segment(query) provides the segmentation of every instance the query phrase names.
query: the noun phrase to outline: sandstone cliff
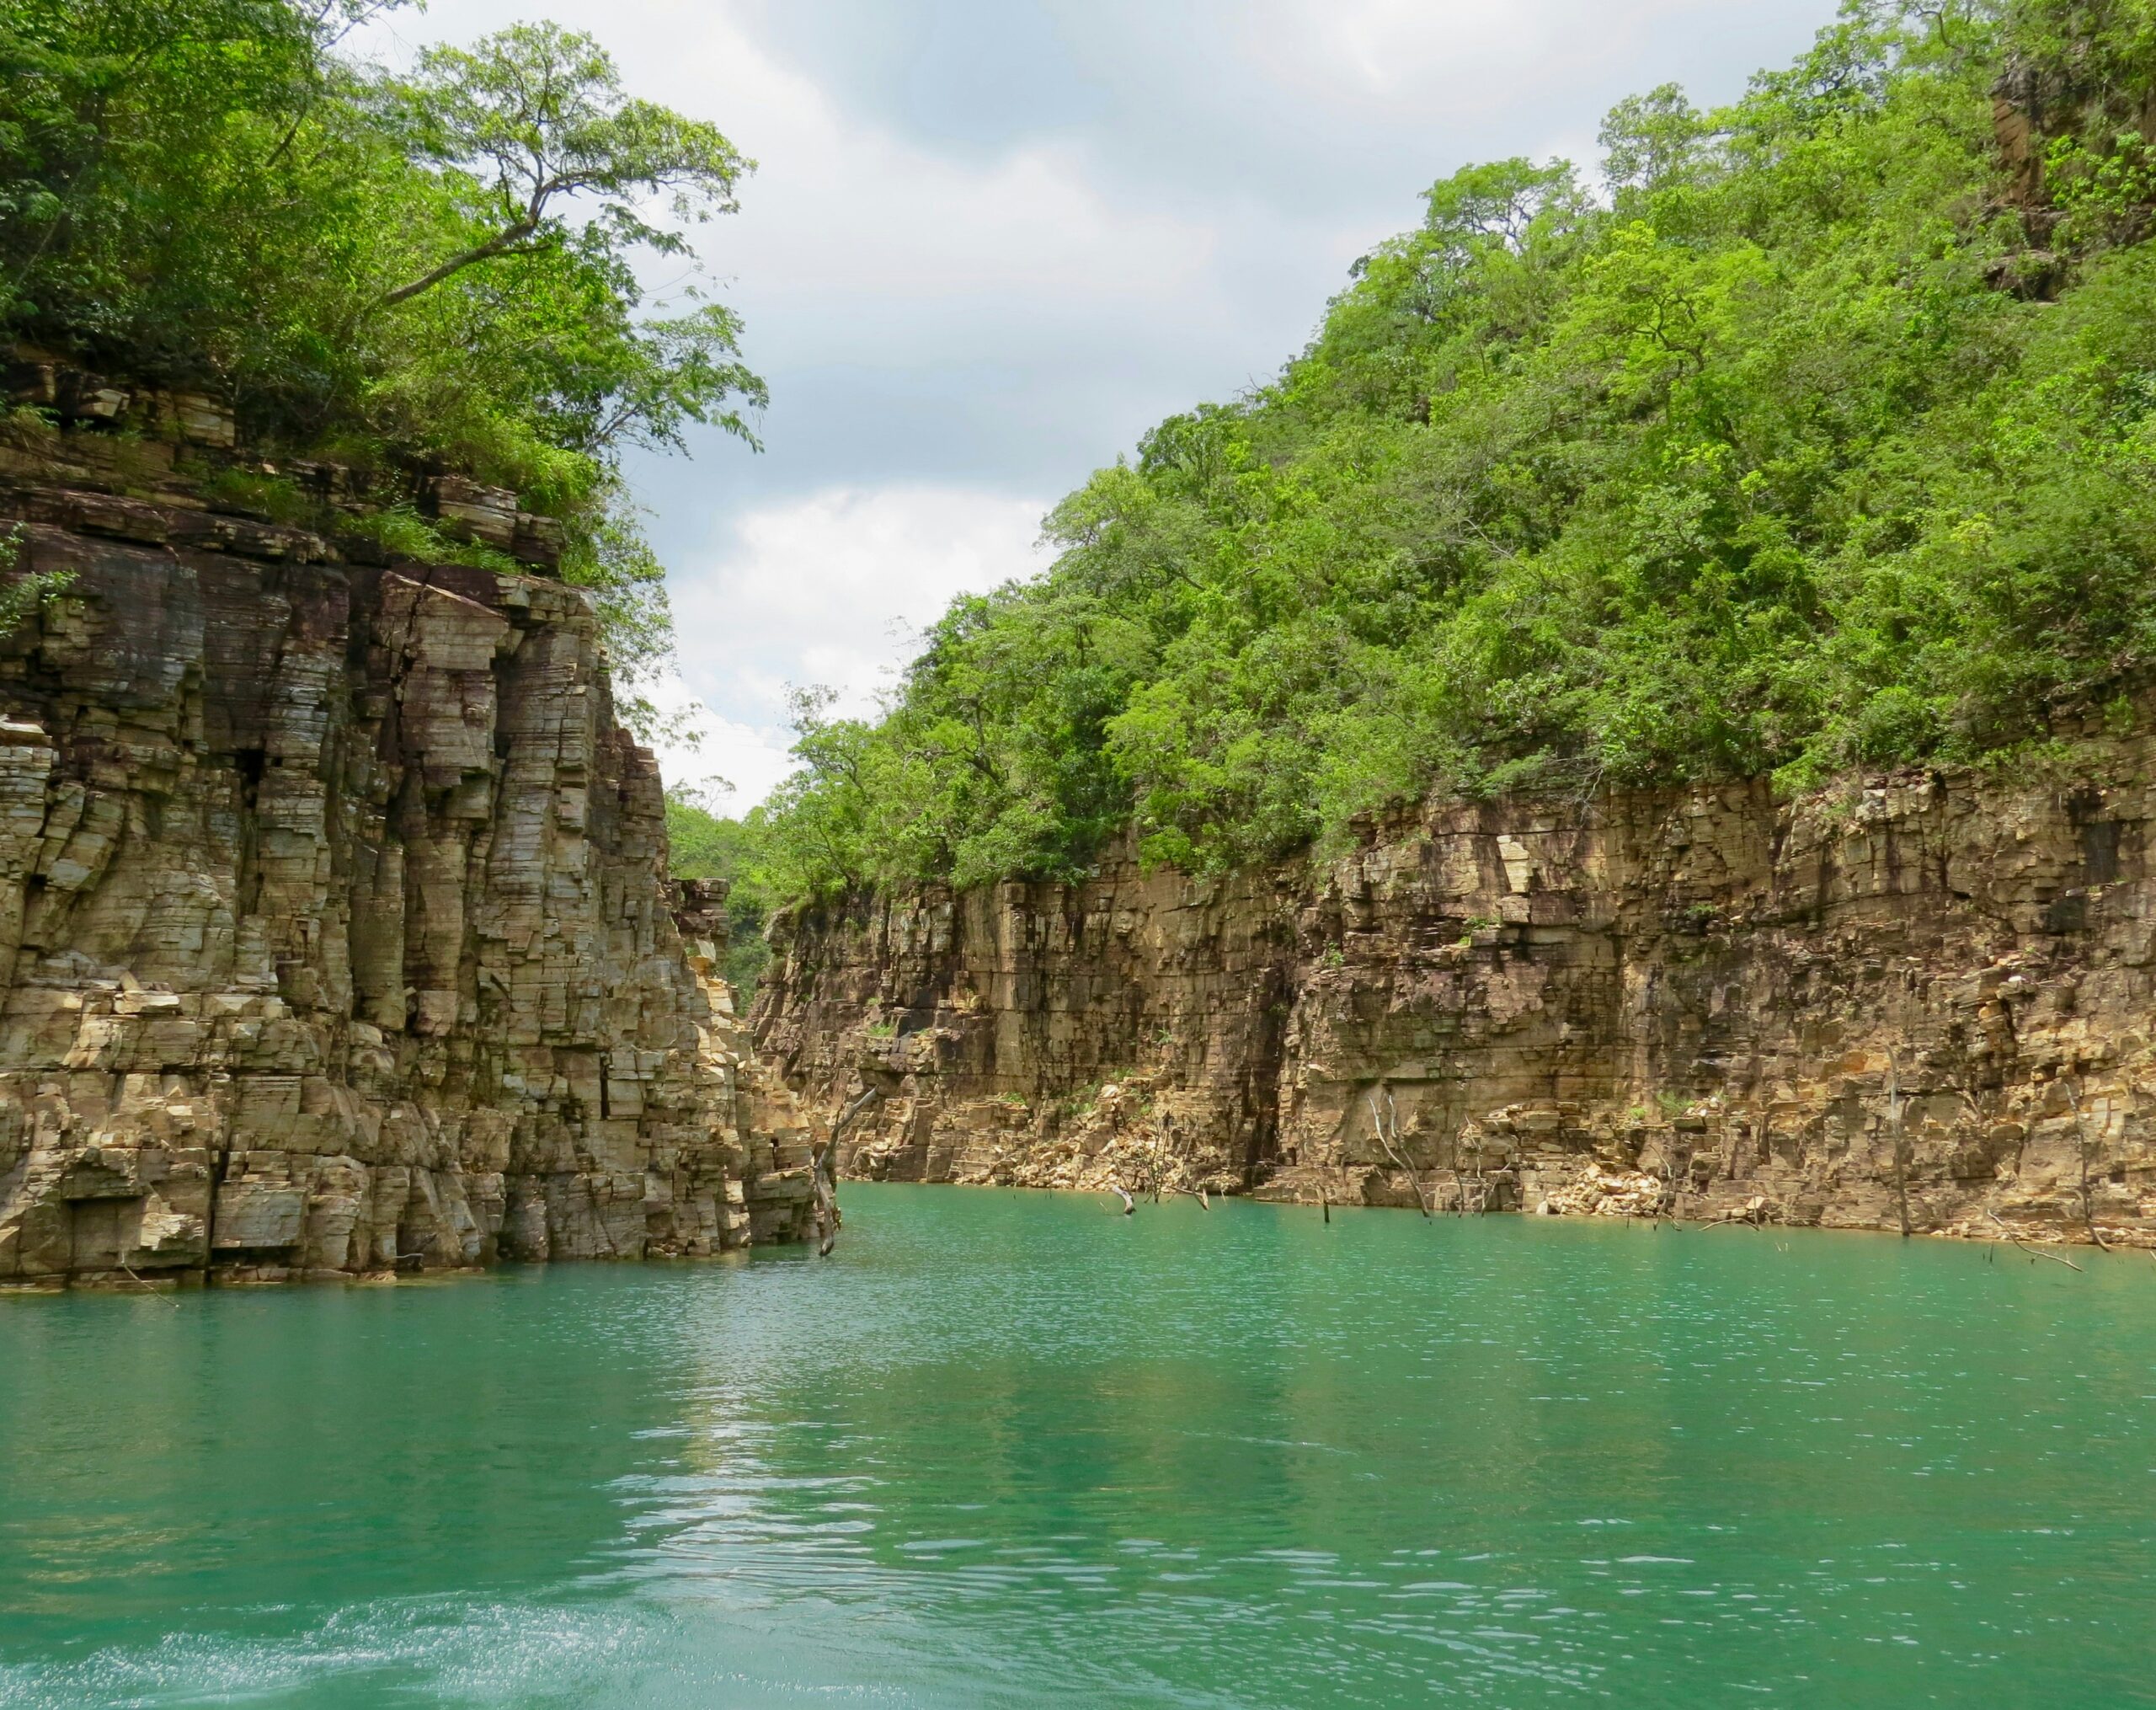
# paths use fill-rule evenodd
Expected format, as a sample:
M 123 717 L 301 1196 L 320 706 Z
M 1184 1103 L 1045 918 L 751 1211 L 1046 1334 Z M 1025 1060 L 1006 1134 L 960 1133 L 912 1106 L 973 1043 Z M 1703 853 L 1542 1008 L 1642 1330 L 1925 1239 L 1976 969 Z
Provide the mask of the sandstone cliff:
M 72 571 L 73 585 L 0 644 L 0 1282 L 189 1273 L 267 1278 L 475 1265 L 494 1259 L 693 1253 L 808 1232 L 808 1140 L 783 1090 L 759 1081 L 714 966 L 710 899 L 690 898 L 688 945 L 669 909 L 661 787 L 652 758 L 616 727 L 595 619 L 582 594 L 541 576 L 346 561 L 320 535 L 205 505 L 184 474 L 231 440 L 229 425 L 199 399 L 173 432 L 138 443 L 89 432 L 0 452 L 0 523 L 20 569 Z M 436 483 L 440 516 L 461 505 L 535 563 L 548 555 L 544 520 L 517 517 L 510 496 Z
M 1204 882 L 1113 859 L 1091 883 L 877 898 L 777 923 L 776 960 L 755 1010 L 758 1040 L 827 1111 L 861 1087 L 880 1093 L 847 1136 L 852 1174 L 1047 1185 L 1207 1187 L 1306 1200 L 1713 1218 L 1995 1235 L 2002 1226 L 2065 1239 L 2156 1241 L 2156 878 L 2149 856 L 2156 740 L 2088 739 L 2060 772 L 1873 778 L 1786 804 L 1762 785 L 1438 807 L 1332 865 Z

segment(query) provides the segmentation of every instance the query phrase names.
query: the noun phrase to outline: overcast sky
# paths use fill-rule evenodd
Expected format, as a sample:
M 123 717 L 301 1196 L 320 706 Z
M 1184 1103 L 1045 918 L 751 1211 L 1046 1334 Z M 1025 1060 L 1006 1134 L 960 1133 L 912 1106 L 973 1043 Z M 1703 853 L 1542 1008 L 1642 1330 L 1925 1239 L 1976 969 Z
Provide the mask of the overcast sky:
M 699 247 L 746 323 L 746 356 L 771 385 L 760 456 L 714 434 L 687 460 L 638 461 L 632 473 L 672 579 L 685 697 L 709 709 L 701 747 L 664 753 L 670 783 L 723 775 L 745 810 L 785 773 L 785 687 L 827 683 L 865 711 L 908 652 L 906 639 L 957 594 L 1037 569 L 1038 521 L 1052 503 L 1163 416 L 1267 377 L 1305 342 L 1354 258 L 1418 218 L 1417 191 L 1472 160 L 1561 154 L 1592 167 L 1599 117 L 1620 97 L 1673 79 L 1705 105 L 1735 96 L 1754 68 L 1789 61 L 1833 14 L 1832 0 L 438 0 L 371 30 L 368 45 L 395 58 L 428 40 L 465 40 L 518 19 L 545 14 L 601 40 L 636 92 L 718 124 L 760 166 L 742 189 L 742 212 L 702 229 Z

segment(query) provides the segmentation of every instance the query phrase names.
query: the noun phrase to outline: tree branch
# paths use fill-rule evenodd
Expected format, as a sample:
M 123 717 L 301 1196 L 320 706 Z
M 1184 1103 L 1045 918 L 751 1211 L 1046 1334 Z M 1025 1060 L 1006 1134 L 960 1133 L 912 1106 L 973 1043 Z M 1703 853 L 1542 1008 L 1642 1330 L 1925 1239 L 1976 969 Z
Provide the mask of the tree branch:
M 529 247 L 519 247 L 537 230 L 537 220 L 528 216 L 483 243 L 446 260 L 416 280 L 388 292 L 379 301 L 382 307 L 393 306 L 413 298 L 472 265 L 505 254 L 531 253 Z

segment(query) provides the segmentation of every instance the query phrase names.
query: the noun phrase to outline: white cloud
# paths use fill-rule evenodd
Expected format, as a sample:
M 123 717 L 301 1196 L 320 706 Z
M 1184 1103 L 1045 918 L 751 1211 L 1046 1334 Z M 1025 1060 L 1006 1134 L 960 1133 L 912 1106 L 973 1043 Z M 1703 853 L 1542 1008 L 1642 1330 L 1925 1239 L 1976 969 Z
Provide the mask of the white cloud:
M 1833 0 L 439 0 L 366 31 L 367 51 L 398 55 L 420 40 L 467 40 L 541 10 L 602 40 L 635 93 L 717 121 L 761 167 L 742 189 L 742 212 L 697 230 L 696 242 L 746 324 L 746 356 L 773 389 L 760 458 L 712 433 L 693 462 L 634 457 L 630 470 L 672 577 L 684 666 L 674 694 L 712 709 L 703 748 L 663 754 L 670 779 L 726 776 L 745 808 L 786 772 L 785 685 L 827 682 L 863 713 L 948 598 L 1035 569 L 1037 521 L 1049 503 L 1166 414 L 1267 377 L 1309 334 L 1353 256 L 1420 216 L 1416 191 L 1474 158 L 1564 152 L 1591 168 L 1593 129 L 1612 100 L 1675 77 L 1708 103 L 1732 97 L 1755 65 L 1783 61 L 1833 14 Z
M 664 755 L 669 778 L 720 774 L 737 786 L 736 809 L 753 804 L 787 772 L 786 689 L 819 684 L 837 689 L 841 714 L 867 714 L 915 649 L 917 637 L 960 592 L 984 591 L 1042 564 L 1037 541 L 1045 503 L 988 491 L 927 485 L 895 485 L 867 489 L 835 489 L 754 510 L 723 530 L 702 554 L 676 565 L 671 582 L 684 692 L 711 711 L 711 733 L 696 752 Z
M 700 740 L 659 740 L 654 746 L 668 791 L 705 802 L 713 811 L 737 816 L 765 799 L 793 769 L 786 734 L 717 718 L 677 676 L 654 686 L 650 697 L 664 712 L 691 714 L 701 730 Z
M 1599 114 L 1552 111 L 1552 94 L 1569 103 L 1606 67 L 1639 58 L 1642 45 L 1657 41 L 1672 51 L 1678 38 L 1729 24 L 1733 9 L 1726 0 L 1518 0 L 1499 7 L 1477 0 L 1275 0 L 1275 3 L 1236 8 L 1234 32 L 1241 51 L 1279 87 L 1331 103 L 1428 110 L 1436 99 L 1452 115 L 1497 112 L 1534 113 L 1539 123 L 1593 121 Z

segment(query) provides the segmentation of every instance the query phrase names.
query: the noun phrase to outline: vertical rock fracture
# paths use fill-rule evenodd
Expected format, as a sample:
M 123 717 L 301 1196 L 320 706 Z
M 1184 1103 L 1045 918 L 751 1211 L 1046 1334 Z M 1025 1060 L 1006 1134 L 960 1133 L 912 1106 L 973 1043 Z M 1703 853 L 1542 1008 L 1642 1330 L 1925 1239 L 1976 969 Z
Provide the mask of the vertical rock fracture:
M 1096 1189 L 1136 1182 L 1329 1203 L 1712 1219 L 2156 1245 L 2156 741 L 2088 731 L 2070 772 L 1910 772 L 1848 780 L 1790 801 L 1761 781 L 1566 799 L 1436 802 L 1338 859 L 1198 879 L 1111 852 L 1093 879 L 870 895 L 781 919 L 755 1020 L 759 1043 L 822 1109 L 868 1085 L 884 1098 L 848 1135 L 842 1171 L 864 1176 Z
M 713 967 L 723 952 L 723 908 L 693 894 L 673 917 L 657 769 L 616 724 L 594 616 L 579 592 L 548 579 L 463 568 L 343 564 L 316 535 L 191 506 L 42 484 L 3 493 L 20 569 L 72 572 L 69 592 L 0 644 L 0 1282 L 187 1274 L 267 1279 L 477 1265 L 496 1260 L 683 1254 L 810 1236 L 816 1216 L 807 1134 L 783 1092 L 759 1076 Z

